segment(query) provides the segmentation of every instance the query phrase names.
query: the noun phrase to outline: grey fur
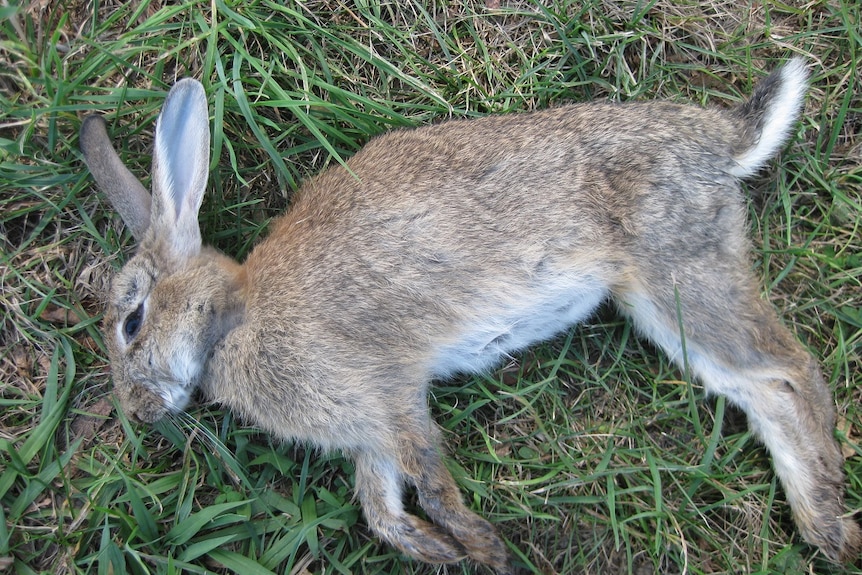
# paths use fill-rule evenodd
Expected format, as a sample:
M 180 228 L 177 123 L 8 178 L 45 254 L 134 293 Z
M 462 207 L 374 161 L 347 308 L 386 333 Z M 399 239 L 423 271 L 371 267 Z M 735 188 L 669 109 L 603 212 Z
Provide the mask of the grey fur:
M 103 145 L 108 138 L 104 119 L 100 116 L 91 115 L 84 119 L 80 131 L 79 144 L 91 172 L 109 198 L 114 207 L 120 214 L 135 238 L 140 241 L 149 225 L 151 196 L 130 171 L 123 165 L 121 160 L 112 147 Z

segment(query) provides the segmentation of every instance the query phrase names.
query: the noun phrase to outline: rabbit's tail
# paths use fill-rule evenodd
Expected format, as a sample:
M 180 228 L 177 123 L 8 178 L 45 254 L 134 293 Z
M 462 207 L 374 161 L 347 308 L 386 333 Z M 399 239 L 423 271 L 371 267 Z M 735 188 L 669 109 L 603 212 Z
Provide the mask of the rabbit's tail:
M 799 116 L 808 84 L 808 72 L 806 62 L 800 58 L 795 58 L 757 84 L 752 94 L 746 102 L 737 108 L 735 112 L 742 125 L 742 142 L 749 141 L 751 145 L 734 156 L 737 166 L 732 172 L 736 177 L 743 178 L 754 174 L 779 151 L 790 135 L 792 129 Z

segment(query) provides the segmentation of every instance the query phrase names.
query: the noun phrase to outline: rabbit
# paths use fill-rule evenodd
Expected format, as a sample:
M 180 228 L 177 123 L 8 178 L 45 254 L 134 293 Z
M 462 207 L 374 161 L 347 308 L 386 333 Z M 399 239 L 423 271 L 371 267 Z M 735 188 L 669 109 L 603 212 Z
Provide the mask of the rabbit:
M 197 220 L 208 177 L 210 138 L 206 93 L 199 81 L 180 79 L 168 93 L 155 130 L 151 196 L 122 163 L 110 143 L 102 117 L 89 115 L 81 125 L 80 146 L 89 171 L 137 240 L 137 251 L 112 280 L 103 326 L 119 404 L 131 420 L 148 423 L 184 409 L 195 392 L 234 411 L 241 419 L 281 438 L 341 452 L 355 462 L 355 488 L 370 530 L 405 554 L 433 564 L 471 559 L 503 574 L 514 571 L 509 549 L 490 523 L 468 509 L 441 456 L 441 436 L 430 417 L 427 396 L 432 380 L 492 369 L 513 354 L 582 322 L 608 300 L 679 366 L 685 363 L 711 394 L 722 394 L 745 411 L 753 430 L 768 448 L 802 537 L 835 561 L 855 560 L 862 544 L 860 526 L 844 512 L 843 459 L 833 434 L 837 411 L 816 363 L 763 299 L 751 270 L 745 204 L 739 181 L 754 174 L 778 153 L 793 132 L 807 89 L 807 63 L 796 57 L 759 83 L 747 101 L 727 111 L 659 101 L 573 104 L 535 112 L 490 116 L 393 131 L 372 139 L 344 165 L 333 166 L 302 185 L 290 207 L 242 264 L 203 244 Z M 404 510 L 404 487 L 414 488 L 427 521 Z

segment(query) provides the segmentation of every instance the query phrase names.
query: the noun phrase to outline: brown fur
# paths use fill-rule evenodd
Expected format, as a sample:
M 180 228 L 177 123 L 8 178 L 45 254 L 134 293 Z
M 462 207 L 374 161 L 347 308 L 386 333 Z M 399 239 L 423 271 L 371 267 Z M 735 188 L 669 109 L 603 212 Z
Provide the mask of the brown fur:
M 207 104 L 200 84 L 183 80 L 169 94 L 157 131 L 152 215 L 139 213 L 142 200 L 123 199 L 130 191 L 108 189 L 112 202 L 127 221 L 152 223 L 137 235 L 142 247 L 114 281 L 105 327 L 119 399 L 130 416 L 149 422 L 184 406 L 194 387 L 272 434 L 346 452 L 356 463 L 356 488 L 370 528 L 407 554 L 429 562 L 456 562 L 468 557 L 504 573 L 509 570 L 509 552 L 490 524 L 467 509 L 441 458 L 439 440 L 426 406 L 429 381 L 458 372 L 488 369 L 505 356 L 586 318 L 601 301 L 611 298 L 640 331 L 682 364 L 682 323 L 690 367 L 711 392 L 724 394 L 746 411 L 752 426 L 771 452 L 802 535 L 836 561 L 856 558 L 862 541 L 859 526 L 844 515 L 842 459 L 833 434 L 835 416 L 831 397 L 814 361 L 761 298 L 749 268 L 744 201 L 736 177 L 752 173 L 781 146 L 801 105 L 805 74 L 798 60 L 761 83 L 750 101 L 730 112 L 663 103 L 585 104 L 527 114 L 482 118 L 390 133 L 373 140 L 344 167 L 333 167 L 304 185 L 292 207 L 242 265 L 201 246 L 195 221 L 206 177 L 168 159 L 191 146 L 208 150 Z M 82 126 L 82 149 L 98 182 L 108 188 L 118 179 L 116 163 L 100 161 L 109 145 L 97 119 Z M 407 513 L 401 504 L 401 485 L 413 485 L 432 524 Z M 173 128 L 177 117 L 192 118 L 189 129 Z M 138 331 L 128 317 L 137 309 L 143 316 Z

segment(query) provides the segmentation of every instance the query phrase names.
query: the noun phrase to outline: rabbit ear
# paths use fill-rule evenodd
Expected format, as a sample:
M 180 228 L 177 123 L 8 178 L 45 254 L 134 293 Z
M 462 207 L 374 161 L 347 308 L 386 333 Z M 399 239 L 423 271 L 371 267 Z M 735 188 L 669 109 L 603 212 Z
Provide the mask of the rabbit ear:
M 90 171 L 100 188 L 131 231 L 136 240 L 140 243 L 150 223 L 151 198 L 149 193 L 144 187 L 124 165 L 113 148 L 106 131 L 105 122 L 101 116 L 92 115 L 85 118 L 80 128 L 79 143 L 85 161 Z
M 201 84 L 194 79 L 183 79 L 176 83 L 169 93 L 157 122 L 153 163 L 153 202 L 150 232 L 169 250 L 169 254 L 181 260 L 196 255 L 201 249 L 201 237 L 197 219 L 208 178 L 210 135 L 206 95 Z

